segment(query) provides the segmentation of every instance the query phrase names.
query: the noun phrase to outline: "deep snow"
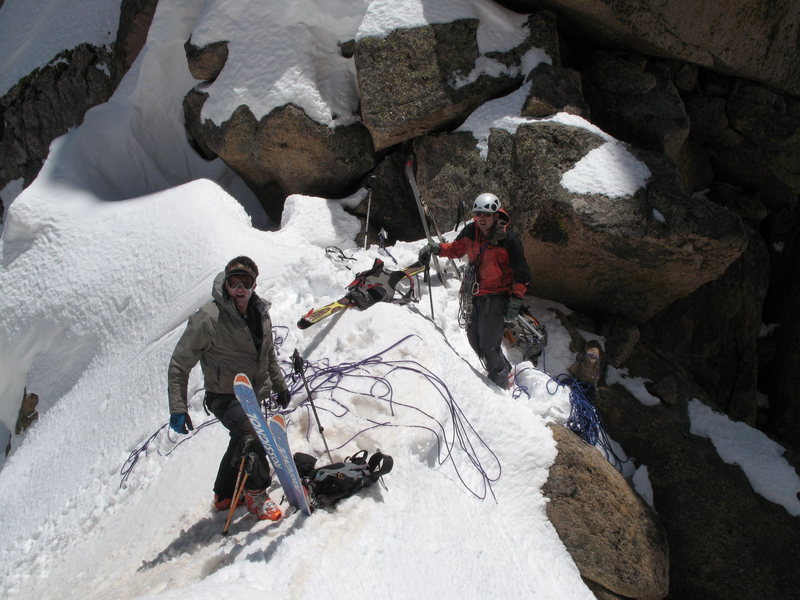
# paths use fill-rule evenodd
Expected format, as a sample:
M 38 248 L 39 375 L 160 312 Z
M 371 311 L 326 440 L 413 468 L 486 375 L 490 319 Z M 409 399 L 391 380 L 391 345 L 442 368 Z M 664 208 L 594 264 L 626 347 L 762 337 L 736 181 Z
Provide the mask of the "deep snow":
M 90 111 L 84 124 L 53 144 L 45 169 L 9 208 L 0 248 L 0 420 L 11 431 L 24 387 L 40 395 L 40 419 L 25 435 L 13 438 L 12 453 L 0 472 L 0 511 L 4 533 L 0 546 L 1 596 L 8 598 L 254 598 L 269 594 L 295 598 L 476 597 L 593 598 L 545 514 L 545 500 L 540 490 L 556 452 L 546 422 L 565 422 L 570 407 L 565 389 L 555 390 L 548 374 L 563 373 L 572 360 L 566 334 L 544 300 L 530 298 L 529 304 L 549 330 L 549 343 L 541 366 L 518 365 L 525 393 L 501 392 L 489 383 L 457 324 L 457 284 L 424 286 L 422 300 L 407 307 L 380 303 L 367 311 L 352 310 L 303 332 L 293 325 L 306 310 L 338 297 L 356 270 L 368 267 L 376 256 L 395 266 L 378 248 L 356 249 L 359 221 L 344 211 L 364 195 L 342 200 L 291 196 L 279 227 L 272 228 L 241 181 L 220 162 L 196 158 L 182 134 L 181 98 L 195 83 L 187 71 L 182 44 L 196 28 L 242 40 L 259 40 L 261 56 L 284 56 L 253 32 L 260 20 L 229 19 L 245 2 L 161 0 L 144 51 L 109 103 Z M 350 363 L 381 354 L 359 374 L 384 377 L 389 386 L 354 377 L 315 398 L 334 458 L 377 447 L 394 457 L 396 467 L 381 486 L 307 518 L 291 512 L 278 524 L 258 523 L 240 510 L 229 538 L 220 537 L 225 515 L 210 512 L 211 486 L 227 435 L 219 423 L 200 428 L 185 439 L 167 433 L 166 364 L 188 316 L 209 297 L 212 278 L 230 257 L 248 253 L 261 267 L 257 292 L 270 300 L 284 361 L 296 347 L 313 365 Z M 496 31 L 519 29 L 519 19 L 482 1 L 401 2 L 402 10 L 387 12 L 388 2 L 306 2 L 303 13 L 286 13 L 285 29 L 330 41 L 438 19 L 477 13 Z M 741 464 L 759 492 L 798 515 L 800 482 L 776 446 L 764 443 L 763 436 L 696 403 L 691 406 L 693 432 L 711 437 L 725 461 Z M 352 83 L 335 58 L 322 60 L 302 43 L 295 49 L 293 100 L 331 115 L 352 100 Z M 603 191 L 611 196 L 628 194 L 647 182 L 648 172 L 617 142 L 601 132 L 610 148 L 583 159 L 562 183 L 574 191 Z M 323 445 L 298 392 L 290 408 L 292 449 L 323 457 Z M 479 110 L 466 124 L 478 143 L 491 122 L 518 123 L 519 113 L 498 111 L 517 102 L 510 98 Z M 242 72 L 253 88 L 241 92 L 267 99 L 281 80 Z M 93 39 L 105 26 L 105 11 L 85 12 L 81 39 Z M 640 381 L 614 369 L 610 374 L 647 403 L 656 402 Z M 421 242 L 398 244 L 389 250 L 401 265 L 414 261 Z M 350 269 L 326 258 L 325 248 L 334 244 L 356 258 Z M 629 475 L 644 498 L 653 500 L 645 465 Z M 122 485 L 122 465 L 158 431 Z M 246 3 L 256 16 L 281 11 L 284 2 Z M 207 422 L 199 392 L 190 403 L 195 426 Z M 460 424 L 471 446 L 454 444 L 448 461 L 447 444 Z M 220 111 L 234 109 L 239 99 L 221 89 Z M 16 2 L 7 0 L 0 10 L 0 23 L 7 23 Z M 34 15 L 55 3 L 26 0 Z M 196 369 L 189 388 L 197 391 L 203 383 Z M 327 16 L 303 25 L 304 12 Z M 593 127 L 581 119 L 560 115 L 576 126 Z M 422 368 L 441 379 L 441 386 L 419 372 Z M 429 292 L 433 294 L 435 319 L 430 318 Z

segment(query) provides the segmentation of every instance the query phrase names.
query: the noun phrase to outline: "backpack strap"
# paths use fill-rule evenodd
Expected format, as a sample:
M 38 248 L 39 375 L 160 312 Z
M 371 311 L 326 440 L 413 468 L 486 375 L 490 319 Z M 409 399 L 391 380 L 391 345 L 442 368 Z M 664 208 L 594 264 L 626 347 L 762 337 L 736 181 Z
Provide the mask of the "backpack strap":
M 350 457 L 348 457 L 344 460 L 357 464 L 364 464 L 367 462 L 367 458 L 368 452 L 365 450 L 361 450 Z
M 393 461 L 392 457 L 384 454 L 378 451 L 369 459 L 368 464 L 372 481 L 376 481 L 381 477 L 391 471 L 393 466 Z

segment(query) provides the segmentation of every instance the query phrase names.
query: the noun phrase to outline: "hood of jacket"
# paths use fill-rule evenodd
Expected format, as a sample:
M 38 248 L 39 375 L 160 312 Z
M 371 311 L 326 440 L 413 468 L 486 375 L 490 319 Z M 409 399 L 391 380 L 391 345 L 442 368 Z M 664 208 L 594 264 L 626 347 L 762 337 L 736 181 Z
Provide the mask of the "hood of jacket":
M 506 211 L 502 208 L 497 211 L 498 218 L 491 233 L 490 242 L 496 244 L 506 237 L 508 227 L 510 224 L 510 217 Z
M 212 288 L 212 298 L 219 307 L 221 311 L 225 311 L 234 314 L 238 312 L 234 302 L 228 293 L 224 284 L 226 272 L 222 271 L 215 276 Z M 272 304 L 253 292 L 250 302 L 259 302 L 263 311 L 268 311 Z

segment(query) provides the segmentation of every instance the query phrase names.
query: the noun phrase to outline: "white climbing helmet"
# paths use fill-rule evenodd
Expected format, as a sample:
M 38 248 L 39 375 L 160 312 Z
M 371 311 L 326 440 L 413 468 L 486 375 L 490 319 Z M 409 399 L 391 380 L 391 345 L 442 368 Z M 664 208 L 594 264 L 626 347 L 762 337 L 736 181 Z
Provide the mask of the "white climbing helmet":
M 496 213 L 501 207 L 501 203 L 498 197 L 491 193 L 482 193 L 475 198 L 472 209 L 472 212 L 487 213 Z

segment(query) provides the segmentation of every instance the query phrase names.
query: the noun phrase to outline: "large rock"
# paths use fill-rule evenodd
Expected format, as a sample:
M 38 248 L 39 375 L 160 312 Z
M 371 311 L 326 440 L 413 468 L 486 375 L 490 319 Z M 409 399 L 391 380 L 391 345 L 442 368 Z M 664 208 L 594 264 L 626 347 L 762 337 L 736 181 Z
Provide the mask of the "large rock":
M 800 64 L 797 60 L 797 41 L 800 34 L 800 13 L 796 0 L 732 0 L 715 3 L 680 0 L 657 2 L 640 0 L 503 0 L 502 4 L 529 11 L 548 8 L 573 25 L 583 37 L 653 56 L 660 56 L 698 64 L 724 73 L 762 82 L 794 95 L 800 95 Z
M 531 84 L 531 90 L 521 110 L 521 115 L 536 118 L 544 118 L 560 112 L 572 113 L 589 119 L 589 108 L 583 97 L 580 73 L 574 70 L 543 63 L 535 68 L 529 75 L 527 79 Z
M 686 97 L 686 109 L 692 124 L 691 137 L 707 149 L 709 160 L 718 178 L 757 191 L 769 208 L 778 209 L 794 204 L 800 192 L 800 163 L 797 159 L 800 148 L 800 100 L 780 95 L 762 86 L 739 80 L 723 80 L 717 77 L 703 75 L 697 90 Z
M 639 464 L 645 465 L 653 492 L 654 504 L 667 535 L 670 547 L 669 598 L 685 600 L 758 600 L 795 597 L 800 585 L 800 572 L 796 565 L 796 558 L 800 553 L 800 519 L 756 493 L 740 467 L 724 463 L 709 440 L 691 434 L 686 404 L 697 392 L 689 381 L 680 381 L 681 401 L 675 404 L 643 405 L 619 385 L 601 389 L 597 403 L 607 433 Z M 662 377 L 650 368 L 656 367 L 661 373 L 680 374 L 681 368 L 669 362 L 664 352 L 654 353 L 648 344 L 638 344 L 636 358 L 630 361 L 630 375 L 654 380 Z
M 222 71 L 228 59 L 228 41 L 219 41 L 211 43 L 202 47 L 195 46 L 190 39 L 184 45 L 189 71 L 194 78 L 203 81 L 214 81 Z
M 780 436 L 783 441 L 800 450 L 800 371 L 797 367 L 800 362 L 800 310 L 800 241 L 800 206 L 777 214 L 772 225 L 773 229 L 771 251 L 775 255 L 767 302 L 763 321 L 775 330 L 768 339 L 774 344 L 762 380 L 763 391 L 769 395 L 769 415 L 768 424 L 771 430 Z
M 359 39 L 355 47 L 355 58 L 361 101 L 361 113 L 364 124 L 372 135 L 376 149 L 380 150 L 430 132 L 446 130 L 461 122 L 477 107 L 490 99 L 507 94 L 521 84 L 520 56 L 531 47 L 545 48 L 554 62 L 558 61 L 558 39 L 553 16 L 539 13 L 529 18 L 531 33 L 527 41 L 512 51 L 481 56 L 478 49 L 477 36 L 478 21 L 471 19 L 410 29 L 397 29 L 384 38 L 370 37 Z M 485 71 L 473 81 L 467 80 L 470 73 L 479 68 L 478 60 L 491 61 L 503 67 L 502 71 L 490 74 Z
M 146 41 L 159 0 L 122 0 L 120 8 L 120 18 L 114 48 L 114 57 L 112 71 L 112 77 L 116 86 L 133 63 Z
M 48 153 L 50 144 L 56 138 L 82 123 L 86 110 L 107 101 L 137 56 L 146 39 L 158 0 L 123 0 L 120 7 L 120 17 L 117 36 L 112 49 L 84 44 L 60 52 L 44 67 L 37 69 L 21 80 L 0 99 L 0 190 L 9 182 L 21 178 L 26 186 L 36 177 Z
M 640 148 L 657 151 L 676 161 L 689 134 L 690 124 L 680 95 L 673 82 L 674 75 L 666 62 L 647 61 L 643 56 L 598 51 L 594 53 L 590 67 L 584 73 L 584 94 L 592 112 L 593 122 L 609 133 Z
M 302 109 L 293 105 L 286 105 L 273 110 L 258 121 L 247 106 L 238 106 L 229 119 L 220 125 L 201 118 L 202 107 L 208 95 L 200 91 L 192 89 L 184 99 L 184 111 L 188 132 L 207 157 L 218 156 L 240 176 L 256 194 L 270 216 L 278 221 L 285 196 L 295 193 L 333 197 L 349 192 L 374 165 L 372 143 L 368 132 L 360 123 L 332 128 L 320 124 L 308 117 Z
M 692 199 L 680 192 L 673 169 L 668 160 L 653 154 L 637 153 L 653 174 L 645 187 L 632 196 L 613 198 L 597 194 L 585 195 L 571 192 L 561 185 L 562 176 L 589 152 L 605 142 L 585 129 L 549 122 L 535 122 L 518 128 L 515 134 L 493 129 L 486 161 L 480 157 L 471 133 L 460 133 L 422 137 L 414 143 L 418 158 L 417 180 L 423 196 L 427 198 L 435 218 L 441 223 L 452 223 L 460 200 L 470 201 L 481 191 L 494 191 L 509 210 L 515 230 L 521 235 L 533 276 L 530 292 L 537 296 L 555 299 L 577 310 L 594 314 L 616 314 L 639 324 L 701 286 L 719 277 L 747 246 L 747 235 L 739 217 L 702 198 Z
M 665 533 L 654 512 L 630 487 L 627 482 L 600 452 L 560 425 L 550 425 L 559 452 L 541 491 L 549 499 L 546 510 L 547 514 L 583 577 L 600 585 L 605 589 L 625 597 L 646 600 L 658 600 L 666 596 L 669 588 L 669 550 Z
M 10 181 L 22 178 L 26 185 L 36 177 L 47 155 L 51 141 L 82 122 L 85 112 L 90 108 L 107 100 L 113 91 L 113 84 L 111 76 L 111 56 L 107 49 L 86 44 L 82 44 L 74 48 L 61 52 L 46 66 L 36 70 L 21 80 L 0 99 L 0 113 L 3 123 L 0 133 L 0 188 Z
M 703 286 L 686 298 L 678 300 L 641 327 L 642 336 L 670 349 L 680 363 L 706 392 L 710 401 L 716 409 L 725 412 L 735 419 L 752 425 L 756 425 L 759 400 L 758 386 L 759 340 L 762 334 L 762 312 L 769 279 L 769 258 L 763 239 L 751 230 L 749 245 L 743 255 L 728 268 L 723 276 Z

